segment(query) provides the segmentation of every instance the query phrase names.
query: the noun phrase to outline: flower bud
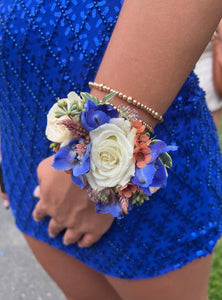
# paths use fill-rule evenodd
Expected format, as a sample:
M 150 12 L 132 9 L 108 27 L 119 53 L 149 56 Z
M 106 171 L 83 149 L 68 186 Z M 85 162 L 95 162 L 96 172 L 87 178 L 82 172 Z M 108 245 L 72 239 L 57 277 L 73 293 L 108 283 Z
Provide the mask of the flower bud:
M 59 118 L 65 115 L 65 113 L 58 111 L 55 112 L 55 117 L 58 118 Z

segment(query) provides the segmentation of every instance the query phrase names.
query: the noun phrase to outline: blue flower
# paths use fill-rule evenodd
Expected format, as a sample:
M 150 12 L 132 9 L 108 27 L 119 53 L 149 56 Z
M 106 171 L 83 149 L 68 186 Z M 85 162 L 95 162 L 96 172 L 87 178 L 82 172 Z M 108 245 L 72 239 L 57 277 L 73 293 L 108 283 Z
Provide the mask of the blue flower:
M 54 158 L 54 161 L 52 165 L 56 170 L 72 170 L 71 176 L 72 180 L 74 183 L 82 188 L 84 188 L 84 183 L 82 175 L 90 171 L 90 158 L 89 153 L 91 149 L 91 143 L 87 146 L 86 151 L 81 155 L 80 156 L 77 152 L 76 146 L 83 141 L 85 140 L 81 138 L 82 139 L 76 139 L 72 140 L 69 144 L 65 146 L 60 148 L 60 149 L 56 154 Z
M 102 125 L 102 124 L 109 123 L 109 122 L 111 118 L 117 118 L 118 116 L 118 112 L 110 105 L 105 104 L 103 105 L 96 105 L 95 103 L 88 99 L 85 104 L 84 108 L 86 111 L 81 113 L 81 123 L 84 128 L 89 131 L 93 130 Z
M 150 187 L 157 187 L 162 188 L 166 186 L 167 180 L 167 174 L 165 166 L 163 164 L 158 157 L 159 157 L 159 155 L 165 152 L 178 150 L 176 146 L 168 146 L 162 141 L 158 141 L 150 146 L 151 152 L 152 153 L 150 153 L 152 157 L 150 161 L 145 167 L 141 168 L 136 167 L 135 174 L 133 178 L 131 180 L 132 183 L 141 187 L 146 195 L 149 196 L 151 195 Z
M 158 187 L 162 188 L 166 186 L 167 182 L 167 174 L 166 169 L 162 162 L 158 159 L 157 159 L 155 163 L 155 167 L 156 171 L 151 184 L 152 187 Z
M 175 151 L 179 148 L 176 146 L 167 146 L 163 141 L 159 141 L 155 143 L 151 145 L 150 144 L 151 153 L 150 153 L 152 157 L 150 163 L 157 159 L 157 157 L 161 154 L 165 152 L 171 151 Z
M 136 176 L 132 177 L 131 182 L 135 184 L 136 185 L 140 186 L 142 188 L 146 188 L 150 186 L 152 182 L 156 171 L 155 165 L 154 163 L 150 163 L 145 166 L 146 167 L 140 168 L 136 167 L 135 174 L 135 175 Z
M 96 208 L 96 212 L 99 213 L 104 214 L 108 213 L 112 214 L 113 217 L 120 219 L 123 217 L 124 217 L 125 213 L 124 213 L 122 208 L 119 202 L 117 200 L 117 203 L 115 204 L 112 202 L 109 203 L 111 204 L 104 204 L 100 202 L 99 202 L 95 204 Z

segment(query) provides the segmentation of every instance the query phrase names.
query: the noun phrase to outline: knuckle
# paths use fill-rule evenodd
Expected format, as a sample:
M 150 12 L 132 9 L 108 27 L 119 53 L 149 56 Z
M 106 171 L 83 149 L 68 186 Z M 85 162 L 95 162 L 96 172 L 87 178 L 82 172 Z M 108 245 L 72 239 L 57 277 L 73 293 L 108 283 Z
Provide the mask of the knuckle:
M 63 226 L 67 225 L 65 224 L 66 222 L 66 217 L 62 215 L 58 215 L 54 217 L 55 221 L 59 224 L 57 225 Z
M 71 216 L 73 217 L 69 217 L 65 219 L 66 227 L 68 228 L 72 228 L 76 227 L 80 229 L 82 227 L 81 224 L 81 220 L 77 218 L 74 216 L 75 217 Z

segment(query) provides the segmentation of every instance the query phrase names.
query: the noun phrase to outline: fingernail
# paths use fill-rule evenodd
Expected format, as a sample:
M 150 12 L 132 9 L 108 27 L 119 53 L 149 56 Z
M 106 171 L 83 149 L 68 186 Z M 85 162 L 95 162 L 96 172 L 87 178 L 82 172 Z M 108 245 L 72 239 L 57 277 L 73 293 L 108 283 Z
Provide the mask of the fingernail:
M 36 189 L 35 187 L 33 194 L 33 197 L 38 198 L 40 198 L 40 189 L 39 185 L 37 187 L 36 185 Z
M 65 240 L 63 240 L 63 244 L 66 246 L 69 246 L 71 243 L 69 241 Z
M 43 220 L 44 219 L 44 215 L 42 214 L 43 213 L 37 210 L 34 210 L 32 215 L 34 220 L 37 222 L 39 222 Z
M 10 205 L 9 206 L 9 201 L 7 200 L 3 200 L 3 204 L 5 208 L 5 209 L 9 209 Z
M 51 234 L 53 233 L 48 233 L 50 238 L 55 238 L 57 236 L 53 234 Z
M 35 222 L 39 222 L 40 220 L 33 216 L 33 218 Z
M 41 217 L 40 219 L 39 216 L 38 217 L 36 213 L 32 215 L 33 218 L 35 222 L 40 222 L 41 221 Z

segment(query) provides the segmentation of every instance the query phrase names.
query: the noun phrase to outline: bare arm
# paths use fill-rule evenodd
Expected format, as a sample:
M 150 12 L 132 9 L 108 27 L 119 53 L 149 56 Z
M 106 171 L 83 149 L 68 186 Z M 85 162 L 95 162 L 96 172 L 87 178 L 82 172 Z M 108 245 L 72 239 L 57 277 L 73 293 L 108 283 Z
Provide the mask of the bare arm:
M 222 39 L 222 19 L 221 19 L 217 28 L 217 30 L 219 34 L 219 35 Z
M 96 78 L 96 82 L 101 82 L 111 87 L 137 99 L 143 103 L 162 113 L 166 111 L 194 66 L 201 53 L 210 39 L 219 21 L 222 14 L 222 4 L 221 0 L 199 0 L 195 1 L 191 0 L 185 0 L 181 1 L 175 0 L 162 1 L 158 0 L 142 0 L 138 1 L 132 0 L 125 0 L 120 16 Z M 152 125 L 155 125 L 155 122 L 151 118 L 147 119 L 147 114 L 141 113 L 141 117 Z M 99 97 L 101 92 L 93 90 L 92 93 Z

